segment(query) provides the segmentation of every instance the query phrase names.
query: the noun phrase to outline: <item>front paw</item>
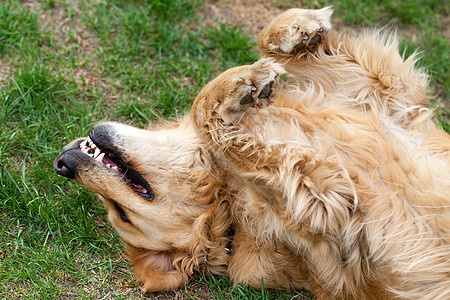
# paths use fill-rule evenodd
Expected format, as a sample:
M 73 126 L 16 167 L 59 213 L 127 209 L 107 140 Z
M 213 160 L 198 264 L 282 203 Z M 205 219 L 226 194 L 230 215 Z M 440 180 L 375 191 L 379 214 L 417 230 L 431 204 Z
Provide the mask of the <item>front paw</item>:
M 285 72 L 283 67 L 270 58 L 263 58 L 253 64 L 248 66 L 242 66 L 230 69 L 226 71 L 210 82 L 205 86 L 196 98 L 192 107 L 191 113 L 198 128 L 214 128 L 220 126 L 237 124 L 244 113 L 269 106 L 274 102 L 276 94 L 276 89 L 278 85 L 280 76 Z
M 276 92 L 276 89 L 279 83 L 279 78 L 283 71 L 278 65 L 269 60 L 265 59 L 257 62 L 248 68 L 250 71 L 247 78 L 243 77 L 244 85 L 243 89 L 247 90 L 243 97 L 238 97 L 239 101 L 239 106 L 235 106 L 233 110 L 245 110 L 249 107 L 260 109 L 273 104 Z M 246 86 L 250 86 L 249 90 Z
M 275 18 L 270 24 L 263 29 L 259 37 L 259 45 L 262 50 L 269 53 L 286 54 L 298 54 L 314 52 L 324 40 L 326 34 L 331 27 L 330 19 L 332 12 L 331 6 L 318 10 L 294 9 L 289 10 Z
M 252 108 L 260 109 L 268 106 L 274 103 L 276 94 L 276 90 L 280 80 L 280 76 L 284 73 L 284 69 L 278 64 L 271 59 L 263 58 L 234 76 L 232 80 L 238 84 L 229 100 L 229 112 L 234 113 L 245 112 Z

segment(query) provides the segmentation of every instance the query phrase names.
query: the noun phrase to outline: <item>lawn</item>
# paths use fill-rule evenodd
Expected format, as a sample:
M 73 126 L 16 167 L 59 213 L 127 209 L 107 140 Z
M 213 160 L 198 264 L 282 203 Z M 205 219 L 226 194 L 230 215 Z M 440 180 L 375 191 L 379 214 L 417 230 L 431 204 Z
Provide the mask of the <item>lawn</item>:
M 181 290 L 163 293 L 142 293 L 121 250 L 120 241 L 106 220 L 104 210 L 95 195 L 74 182 L 53 173 L 52 162 L 63 146 L 76 137 L 85 136 L 93 124 L 102 120 L 115 120 L 142 127 L 162 117 L 171 118 L 188 110 L 196 94 L 210 79 L 230 67 L 254 62 L 258 58 L 255 35 L 260 25 L 253 22 L 267 19 L 290 7 L 315 8 L 330 5 L 325 1 L 242 1 L 158 0 L 154 1 L 88 0 L 63 0 L 27 1 L 8 0 L 0 2 L 0 283 L 0 299 L 58 299 L 62 298 L 99 299 L 129 299 L 146 297 L 158 299 L 308 299 L 308 294 L 301 291 L 286 293 L 269 290 L 260 291 L 240 286 L 233 288 L 227 278 L 199 275 Z M 335 3 L 334 21 L 340 30 L 357 30 L 365 26 L 391 26 L 397 29 L 403 41 L 401 46 L 406 57 L 417 49 L 423 54 L 419 64 L 430 72 L 433 97 L 431 107 L 435 109 L 437 121 L 449 132 L 449 43 L 450 31 L 449 6 L 445 0 L 377 1 L 354 1 Z

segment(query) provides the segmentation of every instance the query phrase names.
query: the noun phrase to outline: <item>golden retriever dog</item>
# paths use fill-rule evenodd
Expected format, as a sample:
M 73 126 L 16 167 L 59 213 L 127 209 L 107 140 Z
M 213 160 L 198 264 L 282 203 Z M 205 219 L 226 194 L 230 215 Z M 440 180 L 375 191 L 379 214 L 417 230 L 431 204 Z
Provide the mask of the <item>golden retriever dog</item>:
M 65 147 L 54 162 L 55 172 L 77 181 L 100 196 L 112 225 L 123 242 L 137 278 L 146 292 L 178 289 L 197 271 L 229 276 L 234 283 L 276 289 L 308 289 L 319 299 L 450 299 L 450 136 L 432 122 L 432 113 L 427 107 L 427 75 L 415 66 L 415 55 L 405 59 L 399 54 L 398 43 L 394 35 L 376 31 L 353 34 L 334 33 L 330 25 L 331 7 L 318 10 L 292 9 L 278 16 L 261 31 L 258 42 L 262 58 L 253 64 L 229 69 L 207 84 L 196 97 L 190 113 L 176 121 L 147 130 L 111 122 L 100 123 L 91 130 L 88 138 L 77 139 Z

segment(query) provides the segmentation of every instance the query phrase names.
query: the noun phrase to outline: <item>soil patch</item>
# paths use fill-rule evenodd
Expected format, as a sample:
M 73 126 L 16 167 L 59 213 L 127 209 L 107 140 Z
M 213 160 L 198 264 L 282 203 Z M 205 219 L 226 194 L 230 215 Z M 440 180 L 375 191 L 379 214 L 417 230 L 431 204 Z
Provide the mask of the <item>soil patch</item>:
M 82 12 L 80 8 L 80 1 L 76 0 L 71 0 L 69 6 L 63 3 L 56 2 L 51 8 L 38 0 L 27 0 L 22 3 L 31 11 L 38 14 L 38 21 L 40 28 L 47 32 L 51 33 L 55 43 L 57 52 L 64 54 L 74 50 L 77 67 L 73 68 L 66 74 L 69 78 L 73 78 L 82 90 L 85 85 L 90 86 L 99 85 L 103 87 L 105 86 L 104 82 L 92 71 L 96 69 L 95 51 L 100 48 L 100 42 L 93 33 L 82 20 Z
M 228 1 L 206 1 L 202 7 L 198 10 L 197 14 L 202 17 L 202 25 L 214 26 L 216 22 L 223 23 L 227 23 L 238 27 L 247 28 L 250 34 L 256 37 L 265 25 L 266 25 L 277 15 L 289 8 L 287 5 L 280 4 L 280 1 L 272 0 L 265 1 L 249 0 L 230 0 Z
M 10 65 L 8 62 L 2 61 L 0 59 L 0 87 L 4 85 L 4 80 L 9 77 L 10 73 Z

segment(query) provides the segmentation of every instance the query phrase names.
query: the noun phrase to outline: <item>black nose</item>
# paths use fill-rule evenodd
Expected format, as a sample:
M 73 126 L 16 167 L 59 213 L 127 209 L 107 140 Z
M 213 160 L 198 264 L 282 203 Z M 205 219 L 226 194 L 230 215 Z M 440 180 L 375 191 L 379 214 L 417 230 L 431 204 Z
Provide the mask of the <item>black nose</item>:
M 83 139 L 77 139 L 64 147 L 53 163 L 53 166 L 56 173 L 70 179 L 74 179 L 77 172 L 78 165 L 83 162 L 83 156 L 88 157 L 79 150 L 79 145 Z
M 71 170 L 65 160 L 66 156 L 65 154 L 62 154 L 56 158 L 53 164 L 55 172 L 58 174 L 68 178 L 73 179 L 75 178 L 73 170 Z

